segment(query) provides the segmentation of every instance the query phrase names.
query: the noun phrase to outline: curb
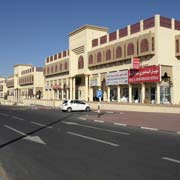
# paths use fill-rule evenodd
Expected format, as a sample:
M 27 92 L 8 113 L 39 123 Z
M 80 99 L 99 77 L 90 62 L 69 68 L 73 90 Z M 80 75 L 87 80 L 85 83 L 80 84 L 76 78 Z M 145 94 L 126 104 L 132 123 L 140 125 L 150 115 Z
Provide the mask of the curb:
M 140 128 L 141 129 L 153 131 L 159 131 L 173 133 L 180 135 L 180 131 L 170 131 L 161 129 L 146 127 L 142 126 L 138 126 L 132 125 L 122 123 L 107 122 L 109 123 L 114 124 L 112 125 L 127 127 L 129 126 L 130 127 Z M 98 123 L 108 123 L 106 122 L 108 121 L 104 121 L 95 119 L 82 118 L 78 118 L 81 120 L 86 121 L 92 121 Z

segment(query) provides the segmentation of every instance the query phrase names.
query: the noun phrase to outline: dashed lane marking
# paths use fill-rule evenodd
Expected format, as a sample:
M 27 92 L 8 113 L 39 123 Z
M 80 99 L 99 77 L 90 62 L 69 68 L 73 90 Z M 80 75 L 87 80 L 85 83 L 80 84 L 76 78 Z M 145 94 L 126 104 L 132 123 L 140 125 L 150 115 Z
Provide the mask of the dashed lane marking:
M 101 120 L 94 120 L 94 122 L 103 123 L 105 122 Z
M 10 116 L 14 119 L 20 120 L 24 120 L 25 119 L 15 116 Z
M 31 122 L 31 123 L 42 127 L 53 128 L 52 126 L 46 126 L 46 125 L 35 122 Z
M 127 124 L 119 123 L 112 123 L 115 125 L 123 126 L 127 126 Z
M 139 127 L 142 129 L 155 131 L 159 131 L 158 130 L 157 128 L 153 128 L 145 127 L 141 126 L 143 127 Z
M 165 160 L 176 163 L 180 164 L 180 160 L 173 159 L 168 157 L 162 157 L 163 160 Z
M 78 118 L 81 120 L 87 120 L 87 118 Z
M 131 135 L 128 133 L 119 131 L 109 130 L 111 129 L 106 129 L 98 127 L 97 127 L 86 125 L 81 124 L 77 123 L 69 122 L 61 121 L 64 123 L 69 125 L 73 125 L 82 127 L 94 129 L 103 131 L 108 132 L 119 134 L 126 135 Z
M 67 132 L 65 133 L 69 134 L 83 138 L 94 141 L 106 144 L 117 147 L 120 145 L 113 143 L 99 139 L 94 138 L 80 134 L 75 133 L 71 132 Z

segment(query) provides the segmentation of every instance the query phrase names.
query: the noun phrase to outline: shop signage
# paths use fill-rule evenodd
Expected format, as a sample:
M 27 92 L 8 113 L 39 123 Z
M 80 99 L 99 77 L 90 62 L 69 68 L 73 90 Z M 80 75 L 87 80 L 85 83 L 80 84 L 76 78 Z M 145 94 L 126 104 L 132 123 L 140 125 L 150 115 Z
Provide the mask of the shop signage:
M 106 79 L 106 83 L 107 87 L 109 85 L 117 85 L 124 84 L 128 84 L 128 70 L 124 70 L 124 71 L 113 72 L 111 73 L 107 73 Z
M 132 69 L 128 71 L 128 79 L 129 83 L 135 83 L 152 82 L 160 82 L 160 66 L 146 66 L 148 67 L 141 68 L 138 70 L 136 70 Z
M 98 76 L 99 75 L 95 76 L 94 76 L 90 78 L 90 83 L 89 81 L 91 87 L 92 86 L 99 86 L 99 85 L 98 81 L 99 83 L 98 78 L 99 80 Z
M 61 89 L 61 86 L 59 85 L 54 85 L 53 88 L 55 90 Z
M 140 58 L 132 58 L 132 69 L 140 69 Z

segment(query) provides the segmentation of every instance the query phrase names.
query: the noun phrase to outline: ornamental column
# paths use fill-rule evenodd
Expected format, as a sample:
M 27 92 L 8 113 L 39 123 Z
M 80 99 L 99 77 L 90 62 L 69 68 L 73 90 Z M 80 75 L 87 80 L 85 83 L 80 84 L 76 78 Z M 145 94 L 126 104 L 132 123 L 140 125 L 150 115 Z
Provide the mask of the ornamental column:
M 132 103 L 132 86 L 133 85 L 129 84 L 129 103 Z

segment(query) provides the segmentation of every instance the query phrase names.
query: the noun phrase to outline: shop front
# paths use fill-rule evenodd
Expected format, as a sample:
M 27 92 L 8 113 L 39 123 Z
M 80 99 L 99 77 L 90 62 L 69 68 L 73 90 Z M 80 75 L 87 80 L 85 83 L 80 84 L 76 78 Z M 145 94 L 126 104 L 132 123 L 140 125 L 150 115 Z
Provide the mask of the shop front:
M 100 87 L 100 79 L 98 74 L 94 75 L 92 75 L 89 80 L 90 94 L 90 101 L 94 101 L 98 100 L 96 97 L 96 92 Z
M 126 102 L 128 102 L 128 70 L 124 70 L 120 71 L 107 73 L 106 78 L 106 85 L 108 89 L 108 101 Z
M 164 76 L 167 77 L 167 72 L 162 76 L 160 75 L 166 70 L 168 70 L 168 73 L 170 68 L 166 68 L 159 66 L 149 66 L 138 69 L 133 69 L 129 70 L 128 75 L 128 81 L 132 88 L 132 97 L 131 102 L 149 103 L 153 104 L 166 103 L 171 103 L 171 89 L 170 76 L 168 76 L 170 78 L 164 78 Z

